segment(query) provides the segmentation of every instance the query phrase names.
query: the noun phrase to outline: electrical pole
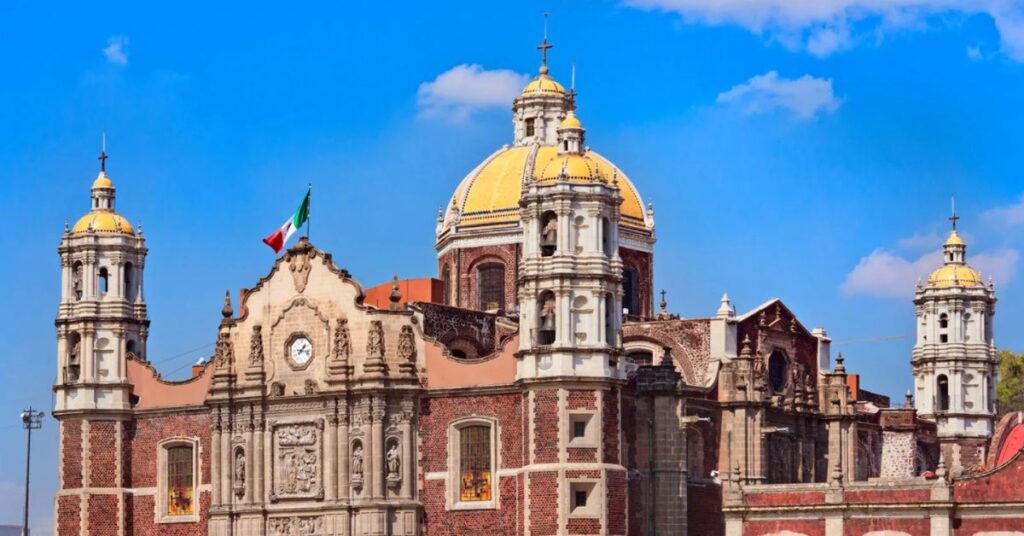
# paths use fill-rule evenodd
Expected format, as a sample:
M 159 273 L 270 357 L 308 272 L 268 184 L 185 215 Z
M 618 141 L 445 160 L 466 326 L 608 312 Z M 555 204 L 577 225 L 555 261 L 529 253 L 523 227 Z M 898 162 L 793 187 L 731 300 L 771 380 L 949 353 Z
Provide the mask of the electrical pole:
M 43 412 L 33 410 L 31 406 L 20 414 L 24 427 L 27 431 L 27 441 L 26 462 L 25 485 L 24 516 L 22 530 L 22 536 L 29 536 L 29 496 L 30 474 L 31 452 L 31 435 L 33 429 L 40 429 L 42 425 Z

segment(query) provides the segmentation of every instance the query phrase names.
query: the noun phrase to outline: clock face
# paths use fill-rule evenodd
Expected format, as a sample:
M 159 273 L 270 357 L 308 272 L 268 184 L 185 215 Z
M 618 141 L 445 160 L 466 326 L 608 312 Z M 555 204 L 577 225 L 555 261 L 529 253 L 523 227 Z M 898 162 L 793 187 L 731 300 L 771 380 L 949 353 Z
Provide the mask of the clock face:
M 292 342 L 290 346 L 290 354 L 291 358 L 296 364 L 301 366 L 306 364 L 312 358 L 313 350 L 311 343 L 306 337 L 297 337 Z

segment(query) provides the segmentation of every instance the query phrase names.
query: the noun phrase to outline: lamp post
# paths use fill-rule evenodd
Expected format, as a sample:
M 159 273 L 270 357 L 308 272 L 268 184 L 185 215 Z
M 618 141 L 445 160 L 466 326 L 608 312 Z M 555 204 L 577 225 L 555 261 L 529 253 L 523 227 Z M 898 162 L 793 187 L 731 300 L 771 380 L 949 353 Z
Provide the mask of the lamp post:
M 33 410 L 31 407 L 21 413 L 21 419 L 24 427 L 27 431 L 26 471 L 25 478 L 25 490 L 24 513 L 22 532 L 22 536 L 29 536 L 29 494 L 30 474 L 31 452 L 31 438 L 32 430 L 41 428 L 42 424 L 43 412 Z

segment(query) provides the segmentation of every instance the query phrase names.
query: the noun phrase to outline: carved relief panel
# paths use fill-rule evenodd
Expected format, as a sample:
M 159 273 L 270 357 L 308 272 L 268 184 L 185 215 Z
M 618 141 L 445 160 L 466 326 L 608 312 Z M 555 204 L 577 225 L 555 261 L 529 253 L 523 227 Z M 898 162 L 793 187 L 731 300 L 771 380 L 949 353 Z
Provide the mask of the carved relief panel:
M 302 423 L 273 424 L 272 486 L 271 501 L 291 499 L 322 499 L 324 495 L 323 480 L 322 445 L 323 421 Z

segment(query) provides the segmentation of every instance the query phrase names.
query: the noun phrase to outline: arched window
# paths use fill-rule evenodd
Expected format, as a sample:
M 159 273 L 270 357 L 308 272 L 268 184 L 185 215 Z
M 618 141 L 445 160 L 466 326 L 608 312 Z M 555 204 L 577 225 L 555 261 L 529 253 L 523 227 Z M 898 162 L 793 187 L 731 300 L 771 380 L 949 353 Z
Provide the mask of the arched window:
M 653 364 L 653 353 L 648 350 L 635 350 L 628 353 L 626 357 L 628 362 L 638 366 L 645 365 L 649 365 Z
M 943 412 L 949 410 L 949 390 L 948 379 L 946 375 L 939 375 L 937 378 L 937 411 Z
M 495 463 L 495 440 L 494 425 L 490 422 L 476 420 L 453 426 L 450 446 L 456 457 L 454 468 L 457 485 L 452 487 L 456 490 L 455 503 L 469 503 L 468 507 L 487 507 L 489 502 L 494 501 L 495 485 L 494 477 Z
M 556 339 L 557 327 L 557 312 L 556 299 L 553 292 L 548 291 L 541 294 L 538 299 L 537 334 L 536 341 L 538 345 L 550 345 L 554 343 Z
M 948 316 L 946 313 L 942 313 L 939 318 L 939 328 L 944 329 L 948 328 Z
M 108 291 L 109 279 L 108 268 L 104 267 L 100 268 L 98 278 L 98 287 L 100 295 L 105 295 Z
M 768 361 L 768 376 L 769 384 L 773 392 L 778 393 L 782 392 L 786 386 L 787 378 L 788 360 L 784 352 L 780 350 L 774 350 L 770 355 Z
M 622 284 L 623 288 L 623 306 L 627 314 L 643 316 L 639 303 L 639 277 L 636 269 L 629 267 L 624 267 L 622 275 L 623 280 Z
M 157 505 L 159 520 L 163 522 L 169 522 L 185 520 L 198 521 L 198 504 L 196 461 L 197 443 L 185 438 L 170 440 L 158 446 L 158 501 Z
M 558 219 L 556 213 L 548 211 L 541 215 L 540 240 L 541 256 L 552 256 L 557 250 L 558 232 Z
M 134 297 L 134 290 L 132 286 L 133 280 L 133 267 L 132 263 L 126 263 L 124 267 L 123 295 L 127 300 L 132 301 Z
M 82 346 L 81 337 L 78 332 L 71 332 L 67 339 L 67 363 L 65 375 L 65 381 L 70 382 L 76 381 L 80 378 Z
M 505 310 L 505 295 L 504 291 L 505 273 L 505 268 L 503 264 L 497 263 L 488 263 L 482 265 L 477 269 L 478 299 L 478 309 L 486 311 Z
M 449 266 L 445 266 L 442 271 L 443 293 L 443 304 L 447 305 L 451 305 L 453 300 L 451 295 L 452 291 L 451 284 L 451 270 Z

